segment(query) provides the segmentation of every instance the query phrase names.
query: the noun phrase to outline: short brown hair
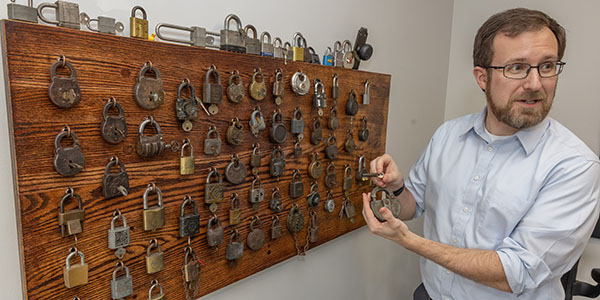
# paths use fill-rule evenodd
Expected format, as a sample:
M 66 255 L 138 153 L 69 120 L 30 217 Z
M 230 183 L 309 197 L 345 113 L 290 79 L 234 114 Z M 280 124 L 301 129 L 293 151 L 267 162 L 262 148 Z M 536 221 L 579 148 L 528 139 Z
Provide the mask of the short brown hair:
M 547 27 L 554 33 L 558 43 L 558 60 L 562 59 L 566 45 L 566 36 L 565 29 L 552 18 L 541 11 L 522 8 L 515 8 L 498 13 L 490 17 L 479 29 L 475 38 L 473 50 L 473 62 L 474 66 L 486 67 L 491 63 L 493 56 L 493 41 L 495 37 L 499 32 L 510 37 L 514 37 L 524 32 L 537 31 Z

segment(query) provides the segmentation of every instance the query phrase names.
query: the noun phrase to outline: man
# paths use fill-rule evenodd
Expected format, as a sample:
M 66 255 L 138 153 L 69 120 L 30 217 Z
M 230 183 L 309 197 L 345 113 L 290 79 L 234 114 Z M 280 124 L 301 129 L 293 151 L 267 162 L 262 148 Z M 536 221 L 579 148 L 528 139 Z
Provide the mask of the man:
M 475 80 L 486 96 L 487 106 L 482 112 L 446 122 L 434 134 L 429 144 L 405 179 L 389 154 L 376 158 L 370 163 L 371 172 L 386 173 L 382 179 L 374 179 L 376 184 L 393 190 L 402 203 L 401 214 L 397 220 L 386 207 L 379 210 L 387 221 L 379 223 L 369 208 L 369 195 L 363 194 L 363 214 L 370 230 L 374 233 L 389 239 L 422 256 L 421 269 L 423 284 L 415 293 L 415 299 L 545 299 L 565 299 L 560 277 L 572 267 L 583 251 L 598 218 L 600 163 L 595 154 L 571 132 L 555 120 L 547 116 L 552 104 L 559 75 L 565 63 L 561 62 L 565 47 L 565 30 L 556 21 L 540 11 L 519 8 L 508 10 L 490 17 L 481 27 L 476 35 L 473 54 Z M 402 221 L 417 217 L 424 213 L 424 238 L 413 234 Z

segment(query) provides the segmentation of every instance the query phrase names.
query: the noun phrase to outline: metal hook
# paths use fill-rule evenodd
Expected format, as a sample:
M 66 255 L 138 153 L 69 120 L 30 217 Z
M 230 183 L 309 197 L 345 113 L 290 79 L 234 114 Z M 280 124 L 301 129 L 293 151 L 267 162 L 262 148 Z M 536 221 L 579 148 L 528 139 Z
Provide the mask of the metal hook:
M 65 56 L 61 54 L 62 55 L 60 55 L 58 60 L 61 61 L 62 64 L 60 65 L 63 67 L 65 67 L 66 63 L 66 58 Z
M 63 131 L 67 131 L 67 136 L 70 137 L 71 135 L 71 130 L 69 126 L 67 125 L 66 124 L 63 128 Z
M 121 213 L 119 209 L 115 209 L 117 210 L 113 211 L 113 217 L 120 216 L 121 216 Z

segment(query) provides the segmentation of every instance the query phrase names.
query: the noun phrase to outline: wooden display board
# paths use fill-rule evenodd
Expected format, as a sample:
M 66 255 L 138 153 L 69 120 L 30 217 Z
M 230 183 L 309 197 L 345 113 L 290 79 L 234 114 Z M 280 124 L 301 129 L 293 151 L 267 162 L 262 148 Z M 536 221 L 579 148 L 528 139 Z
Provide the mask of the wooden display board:
M 316 146 L 309 143 L 312 119 L 317 116 L 316 110 L 311 113 L 313 86 L 306 96 L 298 96 L 291 91 L 290 78 L 298 70 L 305 72 L 312 82 L 319 77 L 325 84 L 329 106 L 334 105 L 331 96 L 332 74 L 338 74 L 341 92 L 337 104 L 340 126 L 335 132 L 339 153 L 335 161 L 338 185 L 332 190 L 336 207 L 333 213 L 325 212 L 322 202 L 314 209 L 318 215 L 319 241 L 309 245 L 314 247 L 363 226 L 361 193 L 370 191 L 369 185 L 355 182 L 350 197 L 356 207 L 357 215 L 353 223 L 338 216 L 343 198 L 341 183 L 345 164 L 351 164 L 355 177 L 359 155 L 365 154 L 367 162 L 384 152 L 391 76 L 360 71 L 283 60 L 55 27 L 4 20 L 2 30 L 4 62 L 18 229 L 24 290 L 27 299 L 71 299 L 76 295 L 82 299 L 110 299 L 110 281 L 118 259 L 108 247 L 107 234 L 114 210 L 118 209 L 125 215 L 131 230 L 131 242 L 123 259 L 133 278 L 134 294 L 127 299 L 147 299 L 151 280 L 159 279 L 169 299 L 185 299 L 181 269 L 188 238 L 178 238 L 178 217 L 184 196 L 189 195 L 197 201 L 201 219 L 201 232 L 190 240 L 197 256 L 206 263 L 201 271 L 199 297 L 297 255 L 293 237 L 284 226 L 292 203 L 300 205 L 305 217 L 305 226 L 298 236 L 301 246 L 306 240 L 309 212 L 306 201 L 311 181 L 306 171 L 313 152 L 317 152 L 325 168 L 330 161 L 324 157 L 325 141 Z M 208 249 L 206 241 L 206 224 L 211 214 L 204 202 L 204 187 L 209 167 L 217 167 L 222 174 L 233 153 L 237 153 L 248 167 L 253 144 L 258 142 L 261 148 L 262 162 L 259 175 L 266 195 L 257 212 L 247 200 L 252 177 L 248 176 L 242 185 L 226 183 L 225 202 L 220 204 L 217 213 L 225 228 L 225 243 L 215 249 Z M 226 89 L 230 71 L 238 68 L 246 88 L 246 96 L 240 105 L 229 102 L 225 97 L 218 114 L 209 117 L 201 111 L 192 131 L 185 134 L 176 118 L 174 110 L 177 88 L 182 79 L 189 78 L 200 97 L 206 72 L 211 65 L 216 65 Z M 294 107 L 301 107 L 305 122 L 302 158 L 293 157 L 294 138 L 290 132 L 282 145 L 286 159 L 286 172 L 279 180 L 269 175 L 269 162 L 273 146 L 265 130 L 256 138 L 249 133 L 248 124 L 251 111 L 259 105 L 269 126 L 275 106 L 271 90 L 275 70 L 283 68 L 285 79 L 285 94 L 281 108 L 288 131 Z M 69 289 L 64 286 L 63 267 L 70 248 L 76 244 L 73 236 L 62 237 L 58 223 L 59 202 L 70 185 L 82 198 L 86 214 L 83 232 L 77 235 L 77 248 L 85 254 L 85 261 L 89 266 L 89 284 Z M 251 217 L 257 214 L 263 222 L 263 229 L 269 237 L 272 216 L 278 215 L 284 227 L 284 235 L 254 252 L 245 247 L 243 256 L 233 268 L 225 258 L 226 244 L 234 227 L 228 224 L 231 192 L 240 194 L 243 222 L 237 226 L 245 244 Z M 189 176 L 179 176 L 179 153 L 168 152 L 157 158 L 141 158 L 136 152 L 138 125 L 150 114 L 159 122 L 166 141 L 190 139 L 194 148 L 196 172 Z M 56 106 L 49 100 L 50 66 L 63 54 L 77 71 L 83 99 L 74 107 L 65 109 Z M 55 137 L 66 124 L 78 135 L 85 159 L 85 170 L 72 177 L 62 177 L 53 168 Z M 139 71 L 148 59 L 160 70 L 166 95 L 165 103 L 156 110 L 148 111 L 137 106 L 132 92 Z M 125 110 L 128 132 L 125 142 L 115 145 L 107 144 L 99 134 L 103 108 L 109 97 L 115 97 Z M 153 182 L 161 189 L 166 210 L 166 225 L 155 232 L 144 232 L 142 222 L 143 194 L 149 182 Z M 105 199 L 102 193 L 102 177 L 108 160 L 115 155 L 125 164 L 131 185 L 129 196 Z M 165 270 L 147 275 L 145 263 L 146 249 L 152 237 L 158 239 L 165 256 Z M 261 68 L 266 78 L 269 96 L 261 102 L 249 99 L 247 90 L 253 71 L 257 67 Z M 370 81 L 371 104 L 361 106 L 352 124 L 344 109 L 350 90 L 355 90 L 360 104 L 366 79 Z M 222 153 L 217 157 L 203 155 L 203 142 L 210 124 L 216 125 L 222 141 Z M 241 119 L 246 131 L 245 144 L 233 147 L 225 142 L 225 131 L 234 117 Z M 289 198 L 289 185 L 293 169 L 299 169 L 304 183 L 304 196 L 295 200 Z M 276 186 L 280 188 L 284 210 L 277 214 L 268 208 L 271 191 Z M 353 153 L 344 152 L 343 145 L 348 128 L 353 130 L 357 148 Z M 368 116 L 369 142 L 358 141 L 362 116 Z M 324 138 L 333 132 L 325 126 L 330 111 L 326 108 L 322 121 Z M 327 195 L 322 176 L 318 181 L 321 199 Z

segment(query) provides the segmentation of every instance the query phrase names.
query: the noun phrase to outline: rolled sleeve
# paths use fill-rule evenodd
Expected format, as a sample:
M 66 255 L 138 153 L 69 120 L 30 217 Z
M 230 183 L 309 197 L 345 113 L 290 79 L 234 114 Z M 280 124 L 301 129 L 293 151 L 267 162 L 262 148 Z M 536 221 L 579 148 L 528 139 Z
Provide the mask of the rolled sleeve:
M 509 236 L 503 239 L 496 251 L 501 261 L 508 282 L 513 292 L 519 294 L 528 289 L 533 289 L 554 278 L 561 276 L 569 270 L 581 255 L 598 219 L 598 202 L 599 194 L 600 166 L 598 161 L 590 161 L 579 158 L 578 162 L 568 161 L 558 164 L 552 171 L 546 185 L 539 193 L 535 201 L 517 226 Z

